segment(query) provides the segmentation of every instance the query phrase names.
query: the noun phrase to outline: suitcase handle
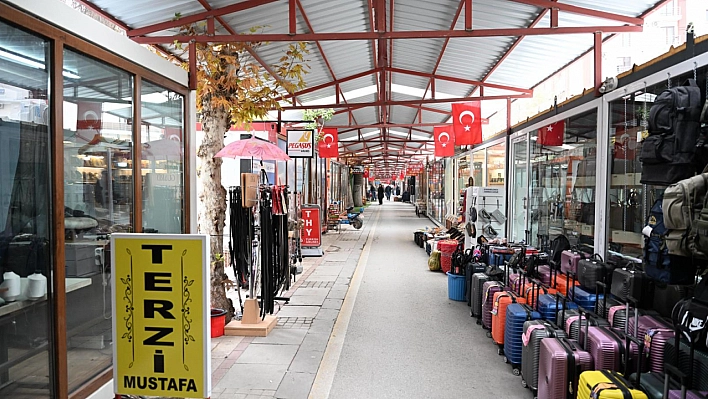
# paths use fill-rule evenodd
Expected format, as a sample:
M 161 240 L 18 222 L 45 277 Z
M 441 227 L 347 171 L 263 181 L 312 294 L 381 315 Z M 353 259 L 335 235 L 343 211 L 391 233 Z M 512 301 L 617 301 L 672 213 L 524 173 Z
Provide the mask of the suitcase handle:
M 665 363 L 665 376 L 663 392 L 663 397 L 668 398 L 669 396 L 668 391 L 669 393 L 670 380 L 672 375 L 678 378 L 680 382 L 681 388 L 681 399 L 686 399 L 687 391 L 686 382 L 687 376 L 680 370 L 676 367 L 668 363 Z M 679 352 L 678 347 L 676 352 Z
M 607 318 L 608 309 L 607 308 L 607 286 L 604 282 L 598 281 L 596 281 L 596 296 L 599 295 L 599 288 L 602 287 L 603 289 L 603 312 L 602 316 L 603 318 Z M 599 306 L 596 300 L 595 312 L 599 314 Z
M 641 376 L 643 355 L 644 349 L 644 340 L 640 340 L 634 337 L 625 334 L 626 342 L 626 348 L 625 352 L 627 357 L 627 360 L 625 364 L 625 377 L 629 378 L 630 375 L 629 364 L 630 366 L 629 357 L 631 354 L 631 343 L 633 342 L 637 345 L 638 349 L 638 357 L 636 375 L 636 386 L 639 390 Z M 636 332 L 636 326 L 635 329 Z

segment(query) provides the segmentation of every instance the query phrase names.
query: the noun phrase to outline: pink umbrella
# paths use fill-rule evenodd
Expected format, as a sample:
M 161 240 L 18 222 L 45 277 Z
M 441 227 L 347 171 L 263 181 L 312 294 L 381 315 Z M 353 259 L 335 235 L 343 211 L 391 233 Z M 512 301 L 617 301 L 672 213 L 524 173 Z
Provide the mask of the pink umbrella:
M 238 140 L 227 145 L 216 154 L 215 157 L 242 158 L 252 158 L 261 160 L 282 161 L 287 161 L 291 159 L 286 153 L 277 146 L 267 141 L 255 138 L 248 138 L 250 139 Z

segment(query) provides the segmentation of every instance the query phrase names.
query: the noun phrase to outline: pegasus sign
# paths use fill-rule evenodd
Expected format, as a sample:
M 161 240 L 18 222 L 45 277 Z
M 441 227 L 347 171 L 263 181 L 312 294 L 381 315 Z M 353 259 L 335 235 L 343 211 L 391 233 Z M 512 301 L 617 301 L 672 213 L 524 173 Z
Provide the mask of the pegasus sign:
M 314 135 L 312 130 L 287 130 L 287 155 L 293 158 L 311 158 L 314 154 Z

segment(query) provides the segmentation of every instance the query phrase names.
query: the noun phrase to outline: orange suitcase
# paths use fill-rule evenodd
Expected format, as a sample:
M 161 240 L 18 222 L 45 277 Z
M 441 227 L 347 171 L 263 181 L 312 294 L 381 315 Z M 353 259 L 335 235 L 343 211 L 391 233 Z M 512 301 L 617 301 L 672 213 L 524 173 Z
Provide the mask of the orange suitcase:
M 546 288 L 541 286 L 537 283 L 525 283 L 522 293 L 524 298 L 526 299 L 526 303 L 530 306 L 535 309 L 535 304 L 536 300 L 540 295 L 547 294 L 553 295 L 557 293 L 557 290 L 553 288 Z
M 567 275 L 557 272 L 553 279 L 552 283 L 553 283 L 555 289 L 562 294 L 567 296 L 568 287 L 571 282 Z M 578 280 L 571 281 L 575 286 L 579 285 Z
M 506 311 L 508 306 L 513 303 L 525 304 L 526 302 L 525 298 L 519 296 L 513 292 L 509 291 L 501 291 L 494 294 L 494 299 L 492 311 L 492 337 L 495 343 L 502 345 L 504 344 L 504 336 L 506 320 Z

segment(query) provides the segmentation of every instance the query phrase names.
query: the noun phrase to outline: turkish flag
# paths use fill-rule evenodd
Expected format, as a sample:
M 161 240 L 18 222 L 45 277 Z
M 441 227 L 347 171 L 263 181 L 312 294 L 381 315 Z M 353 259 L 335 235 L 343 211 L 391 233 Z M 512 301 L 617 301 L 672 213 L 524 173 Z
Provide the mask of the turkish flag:
M 88 142 L 94 140 L 97 134 L 99 136 L 102 125 L 102 102 L 97 102 L 77 101 L 77 136 Z
M 321 131 L 323 139 L 319 141 L 318 146 L 319 158 L 338 158 L 338 132 L 336 128 L 323 128 Z
M 462 103 L 452 103 L 452 109 L 453 123 L 456 145 L 472 145 L 482 143 L 482 122 L 480 105 L 480 101 L 473 101 Z
M 363 178 L 366 179 L 370 178 L 369 177 L 369 170 L 367 169 L 365 169 L 363 174 Z
M 546 126 L 539 129 L 537 143 L 541 145 L 554 146 L 560 146 L 563 144 L 564 140 L 565 120 L 562 120 L 555 123 Z
M 446 125 L 442 126 L 434 126 L 435 152 L 435 157 L 441 157 L 454 156 L 455 133 L 454 132 L 451 125 Z

